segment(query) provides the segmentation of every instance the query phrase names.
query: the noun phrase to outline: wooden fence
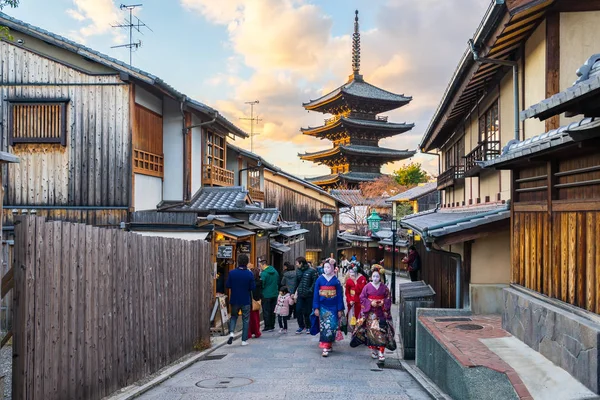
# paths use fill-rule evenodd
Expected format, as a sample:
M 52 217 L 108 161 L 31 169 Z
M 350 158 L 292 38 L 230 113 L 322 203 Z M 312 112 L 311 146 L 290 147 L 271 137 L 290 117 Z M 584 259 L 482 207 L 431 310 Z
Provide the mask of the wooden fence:
M 155 237 L 145 237 L 132 233 L 65 222 L 46 222 L 43 217 L 20 217 L 15 229 L 14 267 L 15 271 L 13 369 L 13 399 L 99 399 L 152 373 L 192 351 L 195 344 L 209 344 L 209 315 L 212 296 L 211 285 L 210 244 L 200 241 L 195 242 Z

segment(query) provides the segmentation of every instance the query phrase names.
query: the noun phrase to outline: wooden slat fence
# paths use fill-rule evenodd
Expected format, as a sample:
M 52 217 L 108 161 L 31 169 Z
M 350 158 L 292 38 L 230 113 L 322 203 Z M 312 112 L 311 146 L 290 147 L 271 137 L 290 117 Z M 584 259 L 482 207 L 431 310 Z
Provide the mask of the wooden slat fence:
M 14 265 L 15 269 L 13 371 L 13 399 L 99 399 L 152 373 L 192 351 L 196 344 L 209 344 L 209 319 L 212 286 L 210 245 L 205 242 L 142 236 L 132 233 L 65 222 L 47 222 L 43 217 L 19 217 L 15 230 Z

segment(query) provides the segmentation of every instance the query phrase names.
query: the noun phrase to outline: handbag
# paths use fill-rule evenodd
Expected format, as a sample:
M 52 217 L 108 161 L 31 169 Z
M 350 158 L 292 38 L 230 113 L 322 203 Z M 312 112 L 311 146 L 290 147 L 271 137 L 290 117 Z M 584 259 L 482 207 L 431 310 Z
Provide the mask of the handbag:
M 252 311 L 260 311 L 262 305 L 261 300 L 256 300 L 252 299 Z
M 345 334 L 348 334 L 348 323 L 347 319 L 345 315 L 341 315 L 343 316 L 339 319 L 339 326 L 338 330 Z
M 336 333 L 336 335 L 335 340 L 338 341 L 342 341 L 344 338 L 341 330 L 339 328 Z
M 314 311 L 310 316 L 311 327 L 310 328 L 310 334 L 314 336 L 318 334 L 320 331 L 320 324 L 319 317 L 314 314 Z

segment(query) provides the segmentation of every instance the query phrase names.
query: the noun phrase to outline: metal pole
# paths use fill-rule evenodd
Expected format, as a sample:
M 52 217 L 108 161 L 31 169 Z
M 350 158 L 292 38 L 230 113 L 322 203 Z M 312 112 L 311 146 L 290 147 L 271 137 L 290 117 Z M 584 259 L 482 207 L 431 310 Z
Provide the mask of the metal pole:
M 251 103 L 251 135 L 250 133 L 251 141 L 251 152 L 253 152 L 253 139 L 254 135 L 253 128 L 254 117 L 253 116 L 253 109 L 254 103 Z
M 392 303 L 396 305 L 396 289 L 395 268 L 395 252 L 396 230 L 392 230 L 392 276 L 391 280 L 392 288 Z

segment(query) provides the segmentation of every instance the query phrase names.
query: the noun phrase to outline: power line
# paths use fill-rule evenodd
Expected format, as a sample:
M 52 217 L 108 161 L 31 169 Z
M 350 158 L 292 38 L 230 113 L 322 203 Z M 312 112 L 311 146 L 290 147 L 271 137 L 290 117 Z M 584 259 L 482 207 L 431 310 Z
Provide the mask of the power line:
M 251 125 L 250 139 L 251 141 L 251 152 L 254 152 L 253 143 L 253 137 L 260 134 L 254 132 L 254 123 L 257 123 L 263 120 L 261 118 L 255 117 L 253 111 L 254 105 L 259 104 L 259 100 L 254 100 L 256 101 L 245 102 L 245 104 L 249 104 L 251 107 L 251 117 L 249 118 L 240 118 L 240 120 L 249 120 Z
M 137 4 L 129 5 L 121 4 L 120 7 L 121 10 L 129 10 L 129 20 L 125 19 L 125 23 L 114 24 L 110 26 L 114 28 L 125 28 L 129 29 L 129 43 L 121 45 L 113 46 L 110 48 L 122 48 L 124 47 L 129 48 L 129 64 L 132 65 L 132 54 L 135 48 L 137 50 L 142 44 L 141 39 L 136 42 L 133 41 L 133 30 L 137 30 L 140 34 L 144 34 L 140 28 L 144 27 L 151 31 L 153 30 L 137 17 L 133 16 L 133 10 L 138 7 L 142 7 L 144 4 Z M 134 17 L 136 21 L 133 20 Z

